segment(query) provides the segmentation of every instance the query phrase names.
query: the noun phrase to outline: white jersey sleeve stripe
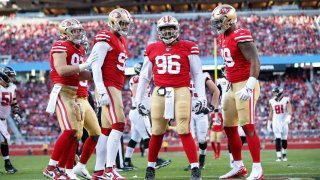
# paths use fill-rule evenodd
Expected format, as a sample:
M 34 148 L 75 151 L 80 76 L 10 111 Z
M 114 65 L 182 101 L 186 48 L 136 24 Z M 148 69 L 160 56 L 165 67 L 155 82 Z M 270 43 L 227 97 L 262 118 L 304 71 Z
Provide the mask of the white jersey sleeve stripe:
M 250 35 L 246 35 L 248 36 L 239 36 L 234 38 L 235 40 L 243 38 L 252 38 L 252 36 Z
M 246 39 L 242 40 L 238 40 L 237 42 L 242 42 L 253 41 L 253 39 Z

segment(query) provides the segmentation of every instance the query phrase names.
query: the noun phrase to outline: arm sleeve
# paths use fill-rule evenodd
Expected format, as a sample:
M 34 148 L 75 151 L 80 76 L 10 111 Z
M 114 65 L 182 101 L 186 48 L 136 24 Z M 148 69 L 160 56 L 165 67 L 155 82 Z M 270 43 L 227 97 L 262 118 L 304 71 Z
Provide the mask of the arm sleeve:
M 102 94 L 107 93 L 106 88 L 104 85 L 103 81 L 101 68 L 103 64 L 108 51 L 109 51 L 112 49 L 110 45 L 106 42 L 104 42 L 100 41 L 95 44 L 89 57 L 95 55 L 93 54 L 98 54 L 98 60 L 93 62 L 92 65 L 93 79 L 98 92 L 98 94 Z
M 189 55 L 189 60 L 191 75 L 192 78 L 195 83 L 195 86 L 199 99 L 206 99 L 205 90 L 205 86 L 202 79 L 203 78 L 202 73 L 202 66 L 201 61 L 198 55 Z
M 153 66 L 148 57 L 149 56 L 145 56 L 144 61 L 140 74 L 139 81 L 138 85 L 135 99 L 136 105 L 142 101 L 143 95 L 145 92 L 149 84 L 152 77 L 153 72 L 152 71 L 152 66 Z

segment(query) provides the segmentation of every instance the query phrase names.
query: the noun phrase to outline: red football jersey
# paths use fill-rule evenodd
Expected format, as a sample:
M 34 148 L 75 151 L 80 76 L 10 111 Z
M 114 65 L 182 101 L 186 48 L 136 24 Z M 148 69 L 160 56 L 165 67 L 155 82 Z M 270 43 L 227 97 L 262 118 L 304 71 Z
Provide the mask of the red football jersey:
M 188 56 L 192 54 L 198 55 L 199 51 L 198 47 L 195 43 L 188 41 L 179 40 L 171 46 L 167 46 L 162 42 L 157 42 L 149 45 L 146 49 L 145 54 L 153 65 L 154 82 L 156 86 L 173 87 L 175 88 L 180 87 L 189 87 L 190 83 L 190 67 L 189 60 Z
M 212 127 L 212 131 L 216 132 L 220 132 L 223 131 L 224 127 L 223 129 L 223 122 L 222 113 L 218 113 L 218 115 L 220 119 L 220 123 L 213 122 Z M 215 116 L 215 113 L 211 113 L 210 116 L 212 120 Z
M 50 53 L 50 68 L 51 66 L 50 76 L 55 85 L 57 83 L 70 86 L 78 86 L 79 80 L 79 74 L 75 74 L 70 76 L 62 76 L 64 77 L 59 76 L 54 66 L 54 60 L 52 56 L 53 53 L 61 53 L 65 52 L 67 53 L 66 64 L 69 65 L 73 65 L 80 64 L 83 60 L 85 53 L 85 51 L 82 46 L 75 45 L 75 44 L 69 41 L 65 41 L 62 40 L 55 42 L 52 47 Z
M 128 58 L 128 47 L 126 39 L 122 36 L 121 35 L 120 39 L 113 33 L 108 31 L 102 30 L 104 31 L 97 32 L 99 33 L 95 36 L 94 43 L 101 41 L 107 42 L 111 47 L 112 49 L 108 51 L 103 64 L 101 68 L 102 70 L 102 75 L 104 83 L 106 87 L 111 86 L 115 87 L 120 90 L 122 90 L 124 84 L 125 78 L 125 69 L 126 61 Z
M 224 34 L 219 35 L 218 39 L 221 53 L 221 55 L 224 59 L 224 60 L 226 67 L 226 72 L 227 78 L 231 83 L 235 83 L 247 80 L 249 78 L 250 74 L 250 62 L 246 60 L 242 53 L 238 47 L 238 43 L 243 42 L 253 41 L 253 39 L 250 31 L 246 29 L 237 29 L 227 36 L 224 36 Z

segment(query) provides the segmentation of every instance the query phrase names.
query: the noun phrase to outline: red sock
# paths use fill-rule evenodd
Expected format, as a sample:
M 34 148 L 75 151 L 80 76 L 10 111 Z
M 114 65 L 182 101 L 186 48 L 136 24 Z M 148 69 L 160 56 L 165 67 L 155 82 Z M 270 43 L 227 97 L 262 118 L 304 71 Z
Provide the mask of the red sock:
M 212 148 L 214 152 L 215 155 L 216 153 L 215 143 L 213 142 L 211 142 Z
M 221 146 L 221 143 L 218 142 L 217 145 L 217 153 L 220 157 Z
M 148 158 L 148 162 L 156 162 L 158 155 L 158 154 L 160 150 L 162 145 L 163 137 L 165 135 L 152 135 L 150 139 L 149 145 Z
M 105 135 L 105 136 L 109 136 L 109 134 L 110 134 L 112 129 L 108 128 L 101 128 L 101 133 Z
M 238 127 L 236 126 L 232 126 L 234 127 L 224 127 L 228 140 L 228 143 L 230 147 L 230 150 L 232 154 L 235 161 L 239 161 L 243 159 L 242 158 L 241 152 L 242 146 L 241 139 L 238 133 Z
M 74 142 L 74 143 L 71 148 L 68 156 L 67 159 L 66 166 L 65 164 L 66 169 L 73 169 L 74 165 L 75 158 L 76 152 L 76 150 L 78 146 L 77 142 Z
M 69 149 L 71 145 L 71 141 L 69 141 L 73 138 L 74 134 L 73 130 L 64 130 L 60 136 L 57 140 L 54 146 L 54 148 L 51 157 L 52 160 L 59 161 L 59 160 L 61 156 L 68 147 Z
M 246 138 L 248 143 L 248 148 L 249 146 L 250 153 L 252 157 L 253 163 L 259 163 L 260 161 L 260 141 L 258 136 L 255 130 L 255 126 L 252 124 L 249 124 L 242 126 L 243 129 L 246 134 Z M 253 132 L 253 135 L 251 136 L 248 135 L 252 134 Z
M 188 158 L 190 164 L 192 163 L 196 163 L 198 162 L 197 149 L 193 138 L 192 137 L 191 133 L 187 133 L 189 134 L 180 134 L 180 136 L 183 146 L 185 152 Z
M 73 140 L 70 144 L 69 148 L 64 151 L 64 152 L 60 158 L 57 166 L 60 168 L 65 168 L 68 160 L 72 153 L 71 151 L 76 150 L 76 144 L 77 144 L 75 139 L 73 139 Z
M 90 136 L 85 142 L 83 146 L 83 148 L 80 160 L 78 161 L 83 164 L 87 164 L 88 161 L 92 154 L 95 149 L 97 142 L 98 141 L 94 141 Z

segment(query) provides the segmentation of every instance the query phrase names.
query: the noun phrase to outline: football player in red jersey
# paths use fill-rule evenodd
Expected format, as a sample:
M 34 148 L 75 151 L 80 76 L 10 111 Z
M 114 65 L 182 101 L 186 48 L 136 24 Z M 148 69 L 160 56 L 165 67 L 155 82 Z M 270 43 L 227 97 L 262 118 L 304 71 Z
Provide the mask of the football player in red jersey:
M 216 113 L 210 113 L 211 123 L 210 141 L 214 152 L 214 157 L 215 159 L 219 159 L 220 157 L 221 144 L 221 140 L 223 132 L 223 122 L 222 115 L 221 111 L 218 115 L 218 117 L 214 114 Z
M 188 88 L 190 84 L 190 73 L 195 84 L 198 95 L 199 106 L 197 110 L 201 111 L 206 108 L 206 99 L 204 87 L 202 80 L 202 69 L 198 46 L 194 43 L 189 41 L 179 40 L 179 23 L 173 16 L 163 16 L 157 23 L 157 30 L 160 41 L 147 46 L 145 53 L 144 61 L 139 80 L 138 89 L 135 100 L 140 114 L 147 114 L 148 111 L 142 101 L 143 95 L 153 75 L 155 86 L 152 95 L 151 108 L 152 130 L 152 135 L 150 140 L 148 158 L 148 166 L 146 170 L 146 179 L 151 180 L 155 179 L 155 166 L 159 151 L 161 147 L 164 134 L 165 133 L 170 119 L 175 119 L 177 124 L 177 130 L 191 166 L 191 179 L 201 179 L 201 174 L 198 161 L 196 146 L 191 134 L 189 126 L 190 122 L 191 106 L 191 95 Z
M 52 155 L 47 167 L 43 173 L 46 176 L 53 179 L 70 179 L 61 169 L 56 168 L 58 161 L 66 162 L 66 158 L 68 157 L 71 147 L 81 138 L 82 134 L 83 120 L 81 107 L 76 98 L 78 84 L 80 79 L 91 79 L 92 77 L 91 72 L 84 70 L 87 68 L 98 58 L 94 53 L 89 57 L 85 63 L 80 64 L 85 53 L 83 47 L 80 45 L 84 37 L 85 32 L 80 22 L 75 19 L 66 19 L 59 24 L 59 34 L 61 39 L 53 44 L 50 53 L 50 68 L 51 66 L 50 76 L 54 84 L 53 90 L 50 95 L 50 99 L 46 111 L 51 114 L 56 112 L 57 117 L 62 133 L 56 141 Z M 61 168 L 65 168 L 65 163 L 59 163 Z M 75 156 L 75 152 L 74 154 L 71 156 Z
M 237 28 L 236 24 L 237 20 L 236 11 L 231 5 L 223 4 L 215 8 L 212 13 L 210 21 L 213 32 L 219 35 L 218 38 L 221 54 L 224 59 L 226 66 L 226 75 L 228 80 L 231 84 L 231 87 L 225 95 L 223 105 L 224 115 L 224 128 L 227 135 L 231 151 L 234 158 L 234 168 L 226 174 L 219 177 L 223 179 L 247 175 L 247 171 L 242 161 L 241 152 L 241 141 L 238 132 L 238 124 L 240 124 L 245 132 L 253 163 L 252 171 L 250 175 L 247 179 L 263 179 L 263 173 L 260 161 L 260 141 L 254 125 L 254 117 L 255 105 L 260 94 L 260 88 L 257 80 L 260 70 L 260 64 L 257 49 L 255 45 L 250 31 L 246 29 Z
M 93 174 L 93 179 L 105 178 L 112 179 L 126 179 L 116 172 L 113 168 L 117 154 L 121 137 L 123 133 L 125 123 L 124 118 L 122 95 L 122 90 L 125 79 L 125 64 L 128 57 L 128 47 L 126 37 L 131 29 L 133 22 L 131 15 L 126 9 L 118 8 L 110 12 L 108 20 L 108 24 L 111 31 L 103 30 L 97 33 L 94 40 L 94 46 L 92 50 L 98 53 L 98 59 L 92 66 L 94 82 L 99 96 L 99 101 L 102 106 L 102 111 L 101 120 L 102 126 L 101 135 L 99 138 L 97 145 L 97 156 L 94 176 Z M 106 164 L 106 170 L 105 167 L 105 162 Z

